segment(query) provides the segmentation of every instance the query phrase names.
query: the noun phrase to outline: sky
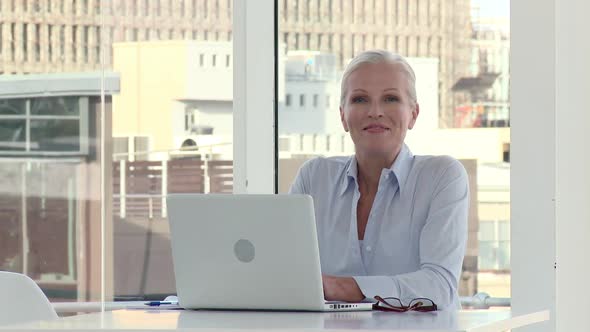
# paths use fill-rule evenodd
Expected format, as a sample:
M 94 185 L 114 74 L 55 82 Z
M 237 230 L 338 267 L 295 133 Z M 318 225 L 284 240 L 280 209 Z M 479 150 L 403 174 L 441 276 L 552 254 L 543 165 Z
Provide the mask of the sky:
M 471 0 L 472 7 L 479 6 L 480 8 L 480 17 L 509 17 L 510 0 Z

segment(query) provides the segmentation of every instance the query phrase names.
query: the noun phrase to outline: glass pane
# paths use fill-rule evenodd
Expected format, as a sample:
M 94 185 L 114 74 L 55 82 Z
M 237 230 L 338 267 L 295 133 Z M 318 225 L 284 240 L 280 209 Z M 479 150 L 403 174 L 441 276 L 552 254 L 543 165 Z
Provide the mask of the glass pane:
M 479 257 L 480 255 L 479 268 L 481 270 L 492 270 L 496 269 L 497 259 L 497 250 L 495 245 L 495 241 L 481 241 L 479 244 L 479 251 L 480 249 Z
M 28 275 L 39 285 L 50 301 L 99 301 L 101 289 L 100 276 L 101 248 L 100 171 L 99 166 L 101 162 L 100 145 L 102 141 L 100 123 L 100 60 L 97 55 L 98 45 L 97 30 L 99 21 L 94 10 L 100 0 L 76 1 L 53 0 L 49 1 L 0 1 L 4 16 L 0 16 L 0 74 L 14 82 L 10 91 L 0 90 L 0 150 L 12 148 L 20 150 L 17 158 L 4 152 L 0 153 L 0 230 L 0 270 L 8 270 Z M 85 120 L 61 119 L 56 117 L 80 115 L 79 103 L 88 104 Z M 22 120 L 8 120 L 2 116 L 22 116 Z M 106 110 L 112 104 L 109 91 L 106 97 Z M 51 158 L 42 154 L 51 150 Z M 80 146 L 80 142 L 88 142 L 86 146 Z M 30 151 L 25 151 L 25 147 L 30 145 Z M 6 13 L 14 14 L 9 18 Z
M 5 99 L 0 101 L 0 115 L 26 115 L 26 99 Z
M 80 120 L 67 120 L 54 119 L 50 120 L 30 120 L 31 132 L 31 150 L 46 151 L 64 151 L 78 152 L 80 149 Z
M 109 176 L 105 185 L 112 188 L 112 194 L 108 197 L 112 223 L 113 261 L 107 268 L 112 270 L 114 299 L 161 299 L 176 292 L 170 245 L 170 238 L 165 198 L 168 193 L 231 193 L 233 189 L 233 72 L 231 31 L 232 27 L 232 1 L 148 1 L 103 1 L 101 11 L 105 22 L 113 22 L 104 26 L 101 47 L 106 57 L 106 69 L 120 74 L 122 86 L 119 93 L 113 96 L 112 115 L 112 136 L 107 143 L 114 148 L 108 158 Z
M 393 0 L 339 1 L 313 1 L 279 0 L 279 29 L 280 69 L 278 117 L 279 143 L 279 192 L 287 192 L 299 168 L 306 160 L 319 156 L 329 157 L 354 155 L 355 147 L 348 133 L 343 130 L 339 112 L 340 100 L 340 78 L 347 63 L 363 50 L 382 49 L 405 56 L 416 75 L 416 88 L 420 112 L 413 130 L 407 132 L 405 142 L 414 155 L 450 155 L 462 162 L 468 172 L 470 189 L 469 239 L 460 286 L 460 295 L 466 296 L 485 291 L 494 296 L 510 296 L 510 273 L 497 259 L 492 260 L 490 250 L 494 245 L 478 241 L 479 220 L 503 220 L 510 221 L 509 43 L 510 39 L 508 1 L 464 0 L 397 1 Z M 490 268 L 499 275 L 488 278 Z M 308 30 L 308 26 L 320 26 L 321 29 Z
M 498 240 L 501 241 L 510 241 L 510 225 L 508 222 L 504 221 L 500 221 L 498 224 L 499 228 L 498 233 Z
M 53 115 L 57 116 L 62 115 L 74 116 L 80 114 L 79 98 L 71 97 L 59 97 L 55 98 L 36 98 L 32 100 L 31 107 L 31 115 Z
M 493 221 L 486 221 L 482 220 L 481 222 L 480 220 L 479 231 L 479 235 L 478 237 L 480 241 L 485 242 L 496 241 L 495 224 Z
M 508 241 L 498 241 L 498 269 L 503 270 L 509 270 L 510 268 L 510 242 Z
M 26 120 L 6 119 L 0 119 L 0 153 L 3 151 L 24 151 L 26 148 Z

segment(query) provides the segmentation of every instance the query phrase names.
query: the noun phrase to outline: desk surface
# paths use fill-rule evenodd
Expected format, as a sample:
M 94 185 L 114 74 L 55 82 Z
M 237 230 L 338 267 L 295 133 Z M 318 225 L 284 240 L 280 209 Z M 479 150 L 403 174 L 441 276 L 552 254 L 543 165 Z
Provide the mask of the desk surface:
M 429 313 L 410 312 L 406 313 L 368 312 L 312 313 L 304 312 L 266 312 L 220 311 L 160 310 L 138 310 L 128 309 L 82 315 L 63 318 L 53 321 L 40 322 L 18 326 L 18 328 L 33 329 L 43 329 L 47 328 L 60 330 L 85 329 L 107 329 L 111 330 L 144 329 L 172 329 L 183 328 L 205 330 L 219 329 L 232 330 L 299 330 L 304 329 L 327 330 L 370 330 L 379 329 L 384 330 L 407 331 L 429 330 L 434 331 L 463 331 L 478 332 L 503 331 L 544 321 L 549 319 L 549 310 L 523 315 L 512 315 L 509 310 L 495 311 L 486 310 L 478 311 L 457 311 Z

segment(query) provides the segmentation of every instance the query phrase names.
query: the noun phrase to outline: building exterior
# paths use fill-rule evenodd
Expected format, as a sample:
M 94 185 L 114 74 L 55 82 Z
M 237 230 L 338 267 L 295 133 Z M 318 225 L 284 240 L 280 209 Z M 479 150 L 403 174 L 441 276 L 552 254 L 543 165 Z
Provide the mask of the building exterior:
M 459 80 L 452 88 L 456 92 L 455 127 L 509 127 L 509 80 L 510 34 L 509 19 L 505 17 L 480 17 L 476 9 L 472 15 L 473 29 L 471 62 L 469 75 Z
M 232 0 L 145 1 L 129 0 L 78 0 L 25 0 L 0 2 L 0 73 L 32 73 L 98 70 L 102 61 L 110 68 L 113 62 L 111 44 L 118 42 L 161 40 L 231 41 L 232 37 Z M 339 70 L 357 53 L 365 49 L 385 48 L 409 57 L 431 57 L 439 59 L 440 127 L 453 126 L 455 103 L 451 88 L 456 81 L 468 74 L 471 52 L 470 0 L 454 0 L 450 1 L 356 0 L 339 1 L 279 0 L 280 39 L 286 46 L 286 51 L 309 50 L 336 54 L 336 63 Z
M 481 127 L 502 127 L 509 126 L 509 85 L 510 77 L 509 73 L 510 43 L 509 18 L 479 18 L 474 21 L 473 50 L 473 67 L 472 72 L 477 75 L 494 74 L 497 76 L 492 86 L 476 101 L 478 105 L 483 105 L 483 115 L 480 121 Z
M 285 59 L 285 87 L 286 93 L 283 100 L 279 102 L 279 134 L 321 134 L 341 131 L 338 109 L 339 99 L 339 77 L 335 62 L 337 57 L 333 54 L 321 53 L 317 51 L 289 51 Z
M 231 145 L 233 134 L 233 66 L 231 42 L 166 41 L 152 41 L 148 42 L 114 43 L 114 70 L 121 74 L 121 94 L 113 98 L 113 133 L 117 159 L 144 160 L 169 160 L 169 154 L 188 144 L 200 148 L 215 145 L 208 153 L 223 154 L 225 158 L 231 160 L 233 150 Z M 157 151 L 147 155 L 147 151 Z M 161 66 L 163 60 L 167 65 Z
M 6 76 L 0 77 L 0 176 L 3 180 L 0 185 L 0 270 L 12 271 L 26 274 L 36 281 L 50 298 L 89 301 L 100 300 L 100 264 L 102 251 L 100 238 L 101 220 L 101 162 L 111 163 L 111 152 L 106 142 L 110 141 L 110 128 L 101 128 L 101 116 L 109 123 L 112 106 L 112 95 L 119 92 L 119 76 L 106 72 L 104 84 L 104 105 L 101 98 L 101 75 L 97 73 L 82 74 L 54 74 Z M 105 218 L 106 227 L 112 227 L 111 218 Z M 110 195 L 111 191 L 107 186 L 104 195 Z M 105 175 L 110 176 L 110 168 L 106 168 Z M 111 206 L 107 203 L 105 208 L 108 214 Z

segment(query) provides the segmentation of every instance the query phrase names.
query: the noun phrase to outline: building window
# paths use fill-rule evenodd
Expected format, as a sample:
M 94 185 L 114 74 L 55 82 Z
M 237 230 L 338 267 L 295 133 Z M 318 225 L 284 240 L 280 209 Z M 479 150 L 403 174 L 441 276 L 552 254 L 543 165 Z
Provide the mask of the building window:
M 202 67 L 204 66 L 204 54 L 200 54 L 199 57 L 199 66 Z
M 214 53 L 212 56 L 212 66 L 215 67 L 216 65 L 216 56 Z
M 113 137 L 113 161 L 127 160 L 129 151 L 128 144 L 129 146 L 129 138 L 127 137 Z
M 229 55 L 226 55 L 226 67 L 230 67 L 231 63 L 231 55 L 227 54 Z
M 22 42 L 22 46 L 25 60 L 25 62 L 28 57 L 28 53 L 29 51 L 27 47 L 28 42 L 26 41 L 28 40 L 27 33 L 28 26 L 27 24 L 23 24 L 22 27 L 22 34 L 21 38 Z
M 305 96 L 304 94 L 300 94 L 300 107 L 304 107 L 305 105 Z
M 329 107 L 327 108 L 331 107 L 331 99 L 330 95 L 326 95 L 326 107 Z
M 499 270 L 506 271 L 510 269 L 510 224 L 508 220 L 481 220 L 480 222 L 478 235 L 479 245 L 479 270 Z
M 287 94 L 286 96 L 285 103 L 287 107 L 290 107 L 292 103 L 292 98 L 291 94 Z
M 46 98 L 18 99 L 6 99 L 0 101 L 0 154 L 4 155 L 61 154 L 87 154 L 88 118 L 88 97 L 48 97 Z
M 134 160 L 148 160 L 149 155 L 150 151 L 149 142 L 149 137 L 145 136 L 135 136 L 133 140 L 134 146 L 133 145 Z
M 313 97 L 313 104 L 314 108 L 317 108 L 319 103 L 319 96 L 318 94 L 314 94 Z

